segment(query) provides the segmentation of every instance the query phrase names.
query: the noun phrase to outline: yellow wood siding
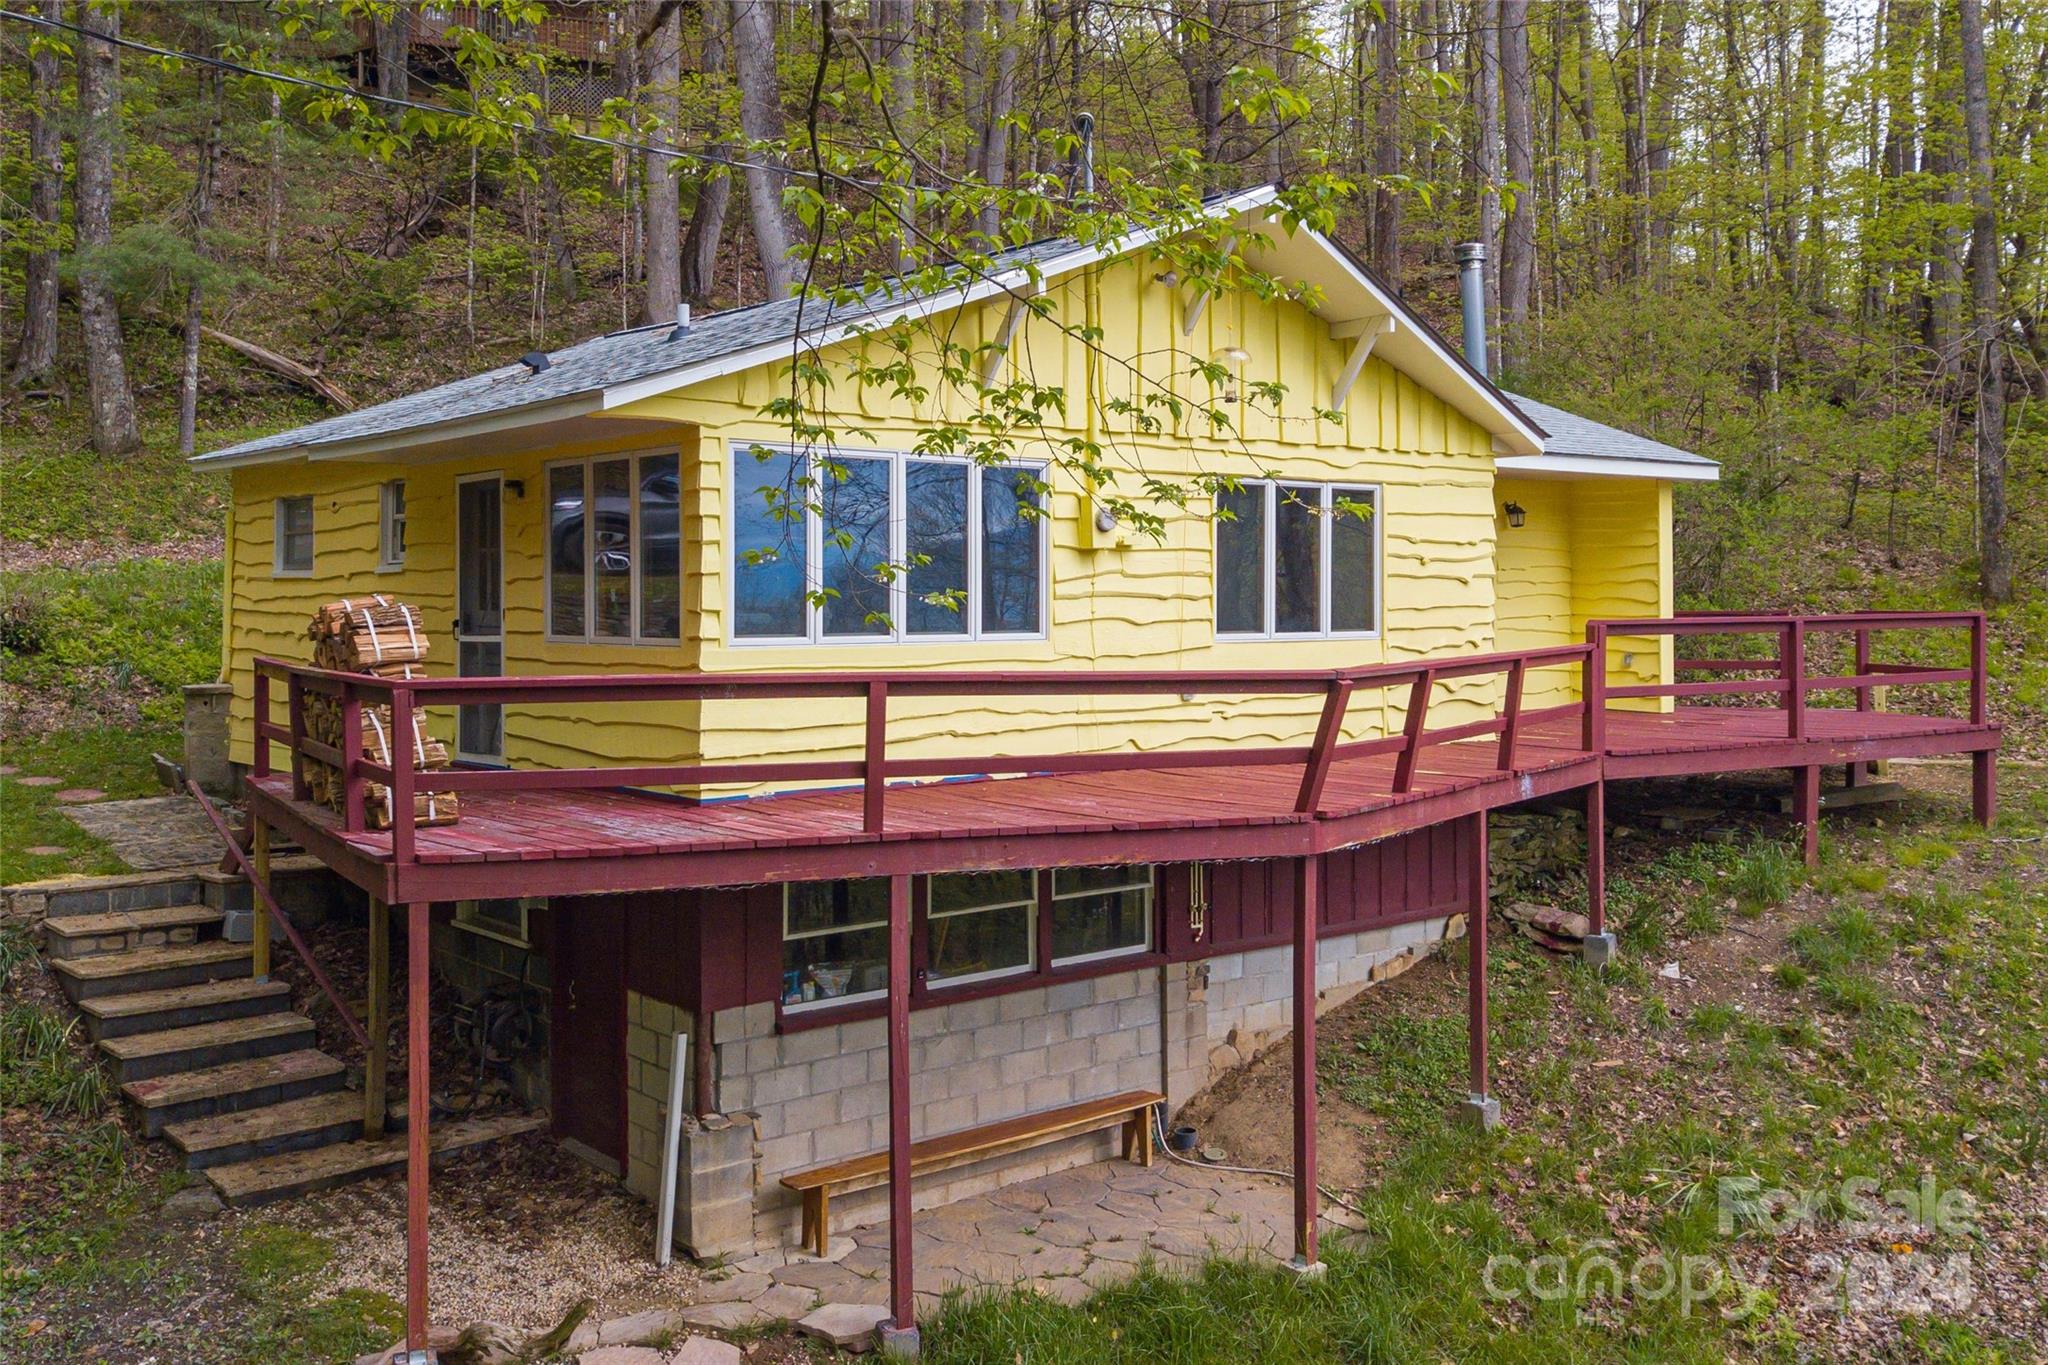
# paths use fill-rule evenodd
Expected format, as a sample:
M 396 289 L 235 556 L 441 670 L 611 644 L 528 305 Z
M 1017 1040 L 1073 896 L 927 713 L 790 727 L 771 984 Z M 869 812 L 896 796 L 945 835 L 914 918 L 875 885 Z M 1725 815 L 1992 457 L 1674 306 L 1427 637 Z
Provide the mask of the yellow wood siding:
M 1578 485 L 1561 480 L 1500 479 L 1494 497 L 1498 533 L 1496 647 L 1501 650 L 1533 649 L 1583 640 L 1583 620 L 1575 615 L 1572 510 Z M 1575 701 L 1581 691 L 1576 671 L 1552 668 L 1531 673 L 1525 682 L 1524 703 L 1534 708 Z M 1526 511 L 1525 525 L 1510 528 L 1500 508 L 1511 501 Z
M 1053 478 L 1048 638 L 950 643 L 755 646 L 728 642 L 729 526 L 733 452 L 780 435 L 760 407 L 788 389 L 779 363 L 644 400 L 615 414 L 656 423 L 639 440 L 412 466 L 353 461 L 264 465 L 235 471 L 228 664 L 235 687 L 234 758 L 248 762 L 249 660 L 258 652 L 305 658 L 304 623 L 314 603 L 348 594 L 390 590 L 424 607 L 434 636 L 433 673 L 453 672 L 455 485 L 462 475 L 494 471 L 525 485 L 504 501 L 506 672 L 516 674 L 585 672 L 1078 667 L 1170 669 L 1323 668 L 1492 649 L 1496 640 L 1496 492 L 1489 434 L 1377 358 L 1366 365 L 1337 423 L 1317 418 L 1352 348 L 1299 305 L 1234 295 L 1213 301 L 1184 336 L 1185 294 L 1155 280 L 1158 263 L 1134 258 L 1060 280 L 1048 291 L 1058 320 L 1104 328 L 1104 355 L 1093 355 L 1046 320 L 1027 320 L 1004 363 L 1005 372 L 1067 387 L 1067 412 L 1049 440 L 1085 433 L 1101 441 L 1120 490 L 1139 497 L 1141 472 L 1179 479 L 1209 472 L 1381 485 L 1381 639 L 1217 641 L 1212 584 L 1214 529 L 1205 500 L 1168 514 L 1164 539 L 1093 529 L 1090 491 L 1062 472 Z M 546 462 L 601 450 L 679 449 L 683 484 L 683 640 L 667 645 L 552 643 L 543 637 Z M 893 752 L 904 755 L 1196 746 L 1247 740 L 1300 743 L 1314 728 L 1314 698 L 933 699 L 892 705 Z M 506 716 L 507 758 L 520 765 L 853 755 L 860 711 L 852 701 L 555 708 Z M 1230 404 L 1243 431 L 1219 438 L 1189 408 L 1179 421 L 1157 406 L 1158 432 L 1110 405 L 1163 392 L 1191 396 L 1188 360 L 1231 346 L 1251 352 L 1245 378 L 1275 380 L 1289 389 L 1277 415 Z M 965 402 L 936 376 L 924 338 L 918 343 L 926 394 L 916 400 L 842 379 L 829 396 L 848 451 L 910 449 L 934 420 L 963 416 Z M 295 580 L 272 577 L 272 498 L 315 493 L 315 573 Z M 378 485 L 395 476 L 408 480 L 409 558 L 401 572 L 376 573 Z M 1660 525 L 1609 526 L 1622 601 L 1659 568 L 1618 553 L 1668 545 L 1668 495 Z M 1439 690 L 1431 715 L 1448 724 L 1495 696 L 1496 682 L 1471 679 Z M 1348 733 L 1362 737 L 1399 723 L 1401 697 L 1364 693 L 1353 703 Z M 999 302 L 962 311 L 952 337 L 963 345 L 995 336 L 1006 308 Z M 1536 613 L 1561 609 L 1516 589 L 1503 615 L 1503 634 L 1541 629 Z M 1589 563 L 1572 517 L 1530 518 L 1539 537 L 1572 524 L 1571 563 Z M 1595 517 L 1644 518 L 1660 506 L 1653 488 L 1649 502 L 1601 503 Z M 1599 599 L 1574 577 L 1570 614 Z M 825 355 L 836 370 L 864 343 L 850 340 Z M 1021 458 L 1047 453 L 1022 441 Z

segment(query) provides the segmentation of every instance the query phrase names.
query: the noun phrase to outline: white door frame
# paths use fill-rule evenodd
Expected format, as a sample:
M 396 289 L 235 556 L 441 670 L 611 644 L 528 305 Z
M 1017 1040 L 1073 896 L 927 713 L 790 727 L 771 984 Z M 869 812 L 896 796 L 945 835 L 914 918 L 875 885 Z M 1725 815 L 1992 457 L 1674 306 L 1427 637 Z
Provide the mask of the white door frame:
M 456 647 L 456 673 L 462 675 L 462 645 L 467 644 L 494 644 L 498 647 L 499 669 L 504 667 L 504 589 L 505 567 L 504 479 L 503 470 L 460 476 L 456 482 L 456 586 L 456 625 L 453 633 Z M 499 623 L 495 634 L 479 635 L 467 630 L 464 615 L 466 556 L 463 540 L 462 490 L 468 484 L 490 483 L 498 489 L 497 594 Z M 499 753 L 468 753 L 461 748 L 463 728 L 459 710 L 456 731 L 457 758 L 495 764 L 504 764 L 502 709 L 499 720 Z

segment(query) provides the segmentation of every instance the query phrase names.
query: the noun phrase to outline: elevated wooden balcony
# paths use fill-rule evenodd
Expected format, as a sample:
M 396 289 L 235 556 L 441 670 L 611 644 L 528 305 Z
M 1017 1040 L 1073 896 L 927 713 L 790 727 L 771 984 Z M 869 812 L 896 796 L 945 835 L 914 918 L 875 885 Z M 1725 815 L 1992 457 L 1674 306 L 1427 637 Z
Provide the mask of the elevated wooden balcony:
M 1786 767 L 1817 778 L 1819 766 L 1939 752 L 1977 755 L 1980 814 L 1988 810 L 1990 761 L 2000 734 L 1986 714 L 1983 616 L 1974 613 L 1867 613 L 1820 617 L 1703 615 L 1590 623 L 1587 643 L 1342 670 L 940 672 L 550 676 L 389 681 L 264 659 L 258 662 L 251 809 L 373 894 L 392 902 L 623 891 L 971 869 L 1308 856 L 1614 778 Z M 850 705 L 860 716 L 861 757 L 514 770 L 465 767 L 425 773 L 356 756 L 364 705 L 388 705 L 399 736 L 421 707 L 622 705 L 708 701 Z M 1188 749 L 910 756 L 890 729 L 892 699 L 1150 696 L 1198 700 L 1295 695 L 1320 699 L 1320 719 L 1308 744 L 1245 741 Z M 1679 658 L 1677 683 L 1610 685 L 1603 667 L 1612 641 L 1662 636 L 1775 642 L 1769 656 Z M 1873 642 L 1892 632 L 1965 632 L 1969 664 L 1950 668 L 1874 661 Z M 1968 686 L 1959 715 L 1878 710 L 1879 689 Z M 1347 740 L 1345 714 L 1364 695 L 1399 702 L 1400 733 Z M 305 697 L 314 692 L 339 701 L 346 742 L 338 749 L 305 733 Z M 742 799 L 696 801 L 649 788 L 802 783 L 810 789 Z M 340 812 L 309 800 L 299 759 L 324 761 L 344 774 Z M 1544 670 L 1570 670 L 1578 699 L 1562 705 L 1524 707 L 1530 676 Z M 459 792 L 464 814 L 454 826 L 416 827 L 415 793 Z M 1431 728 L 1439 687 L 1477 680 L 1491 701 L 1460 697 L 1460 721 Z M 363 792 L 370 781 L 390 786 L 395 827 L 367 828 Z M 1814 673 L 1815 641 L 1848 642 L 1848 671 Z M 1670 711 L 1629 709 L 1666 696 L 1680 703 Z M 273 745 L 287 751 L 285 772 L 272 770 Z

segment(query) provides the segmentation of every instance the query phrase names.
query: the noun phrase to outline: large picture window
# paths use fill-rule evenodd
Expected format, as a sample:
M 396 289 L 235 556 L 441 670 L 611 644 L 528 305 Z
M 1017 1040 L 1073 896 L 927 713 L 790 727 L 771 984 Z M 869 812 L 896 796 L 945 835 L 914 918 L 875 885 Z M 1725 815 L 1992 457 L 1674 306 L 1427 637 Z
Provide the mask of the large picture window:
M 732 638 L 745 643 L 930 640 L 1032 637 L 1045 633 L 1047 539 L 1040 466 L 981 467 L 965 461 L 896 454 L 801 455 L 791 451 L 742 448 L 733 453 Z
M 679 456 L 671 453 L 609 456 L 548 466 L 547 633 L 551 638 L 584 641 L 675 642 L 681 635 Z
M 1215 567 L 1216 627 L 1219 637 L 1365 637 L 1379 632 L 1379 489 L 1362 485 L 1250 482 L 1219 494 Z

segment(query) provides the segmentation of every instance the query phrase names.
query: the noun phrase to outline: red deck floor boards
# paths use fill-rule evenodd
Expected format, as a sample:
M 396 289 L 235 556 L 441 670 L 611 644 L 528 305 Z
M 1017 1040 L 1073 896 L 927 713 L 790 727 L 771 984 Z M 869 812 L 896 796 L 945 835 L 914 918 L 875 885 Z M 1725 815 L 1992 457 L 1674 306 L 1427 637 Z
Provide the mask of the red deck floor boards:
M 1304 769 L 1296 763 L 1059 774 L 893 785 L 887 791 L 884 833 L 865 833 L 861 789 L 843 786 L 750 799 L 697 803 L 616 788 L 466 795 L 458 824 L 417 830 L 415 855 L 423 865 L 589 859 L 921 839 L 963 839 L 1169 829 L 1222 829 L 1295 824 L 1311 818 L 1294 811 Z M 1390 753 L 1340 760 L 1331 766 L 1316 819 L 1334 819 L 1456 795 L 1491 784 L 1501 787 L 1494 806 L 1518 799 L 1516 788 L 1528 776 L 1586 763 L 1578 717 L 1562 716 L 1533 725 L 1518 737 L 1515 774 L 1498 770 L 1496 738 L 1429 746 L 1419 757 L 1410 793 L 1392 792 L 1395 758 Z M 1744 751 L 1787 745 L 1785 712 L 1758 708 L 1683 707 L 1670 712 L 1610 710 L 1606 718 L 1606 753 L 1611 757 L 1726 755 L 1725 768 L 1742 768 Z M 1816 745 L 1948 735 L 1983 729 L 1961 720 L 1887 712 L 1808 710 L 1807 738 Z M 337 817 L 323 809 L 294 805 L 320 830 L 376 861 L 390 860 L 389 833 L 342 834 Z M 289 802 L 289 778 L 274 774 L 255 783 L 271 801 Z

